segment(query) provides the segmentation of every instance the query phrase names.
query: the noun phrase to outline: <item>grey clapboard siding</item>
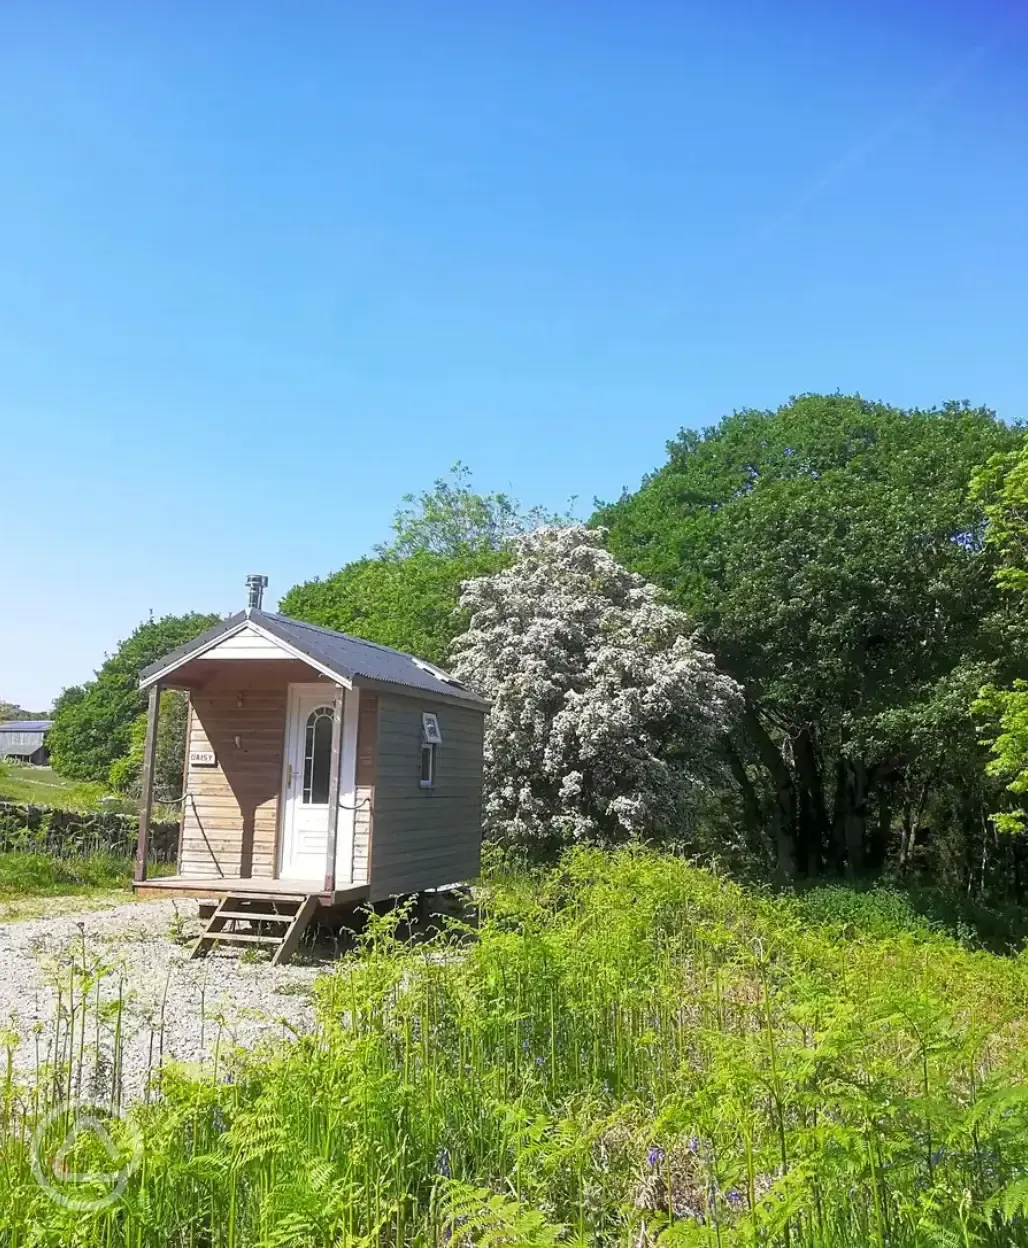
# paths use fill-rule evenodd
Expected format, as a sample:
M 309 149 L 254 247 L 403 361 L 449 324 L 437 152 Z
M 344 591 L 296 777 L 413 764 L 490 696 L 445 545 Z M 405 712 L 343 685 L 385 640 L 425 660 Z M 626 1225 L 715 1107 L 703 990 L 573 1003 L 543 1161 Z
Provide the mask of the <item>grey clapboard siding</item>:
M 480 871 L 482 786 L 483 712 L 452 703 L 383 693 L 379 695 L 370 883 L 372 901 L 474 878 Z M 429 789 L 420 788 L 420 773 L 423 711 L 437 714 L 444 742 L 437 747 L 435 784 Z

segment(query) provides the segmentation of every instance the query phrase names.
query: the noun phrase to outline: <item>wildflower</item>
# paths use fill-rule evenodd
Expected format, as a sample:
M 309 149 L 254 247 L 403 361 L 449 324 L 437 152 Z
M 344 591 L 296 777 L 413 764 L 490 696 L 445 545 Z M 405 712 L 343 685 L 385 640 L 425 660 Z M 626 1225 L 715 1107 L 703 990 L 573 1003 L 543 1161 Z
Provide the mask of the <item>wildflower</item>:
M 697 1154 L 700 1149 L 700 1141 L 698 1137 L 692 1136 L 687 1143 L 687 1147 L 692 1154 Z
M 939 1164 L 945 1157 L 945 1149 L 940 1148 L 931 1153 L 931 1163 L 933 1166 Z
M 450 1154 L 446 1148 L 440 1148 L 437 1155 L 436 1164 L 439 1175 L 448 1179 L 452 1177 L 450 1158 Z
M 535 1060 L 537 1067 L 544 1067 L 546 1059 L 542 1056 L 537 1056 Z
M 744 1203 L 744 1198 L 741 1192 L 734 1188 L 728 1190 L 725 1195 L 725 1199 L 730 1206 L 737 1209 L 742 1207 Z
M 654 1146 L 648 1150 L 647 1157 L 647 1164 L 651 1167 L 656 1167 L 662 1164 L 666 1158 L 666 1152 L 662 1147 Z

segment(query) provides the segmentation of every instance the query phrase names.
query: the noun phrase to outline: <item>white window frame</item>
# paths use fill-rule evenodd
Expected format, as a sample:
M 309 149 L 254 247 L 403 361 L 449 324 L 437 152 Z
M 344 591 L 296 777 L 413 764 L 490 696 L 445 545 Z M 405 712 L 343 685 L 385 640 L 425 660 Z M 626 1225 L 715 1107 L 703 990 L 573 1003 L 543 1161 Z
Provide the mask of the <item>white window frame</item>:
M 421 789 L 430 789 L 434 787 L 436 771 L 436 758 L 437 746 L 435 742 L 423 742 L 421 748 L 421 769 L 419 783 Z M 428 779 L 425 778 L 425 761 L 426 751 L 429 759 L 428 772 Z

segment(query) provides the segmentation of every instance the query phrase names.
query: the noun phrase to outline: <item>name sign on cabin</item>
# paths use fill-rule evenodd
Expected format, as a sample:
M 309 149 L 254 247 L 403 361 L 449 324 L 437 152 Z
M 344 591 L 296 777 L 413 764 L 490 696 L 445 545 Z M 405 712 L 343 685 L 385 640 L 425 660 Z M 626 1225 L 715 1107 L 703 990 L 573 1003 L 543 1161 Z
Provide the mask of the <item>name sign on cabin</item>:
M 198 749 L 189 751 L 189 760 L 190 766 L 213 767 L 217 765 L 217 757 L 215 751 L 211 750 L 202 750 Z

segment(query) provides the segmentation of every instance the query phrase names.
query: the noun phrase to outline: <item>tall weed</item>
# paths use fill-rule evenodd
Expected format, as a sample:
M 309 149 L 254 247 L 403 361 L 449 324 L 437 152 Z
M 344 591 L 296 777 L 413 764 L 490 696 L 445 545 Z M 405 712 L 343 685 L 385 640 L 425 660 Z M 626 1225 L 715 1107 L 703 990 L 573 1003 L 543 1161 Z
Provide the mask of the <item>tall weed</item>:
M 135 1119 L 145 1139 L 144 1161 L 117 1204 L 75 1217 L 50 1202 L 32 1179 L 28 1142 L 33 1123 L 68 1081 L 57 1072 L 25 1089 L 7 1076 L 0 1203 L 7 1244 L 74 1244 L 86 1248 L 277 1248 L 330 1245 L 548 1244 L 776 1246 L 805 1248 L 1028 1245 L 1028 1096 L 1025 1092 L 1027 961 L 968 949 L 924 925 L 861 928 L 861 914 L 817 918 L 792 901 L 752 892 L 674 858 L 630 850 L 610 855 L 583 849 L 546 875 L 497 877 L 484 890 L 477 924 L 455 922 L 421 944 L 401 937 L 403 914 L 370 917 L 359 951 L 318 983 L 316 1032 L 252 1053 L 224 1055 L 205 1078 L 169 1069 Z

